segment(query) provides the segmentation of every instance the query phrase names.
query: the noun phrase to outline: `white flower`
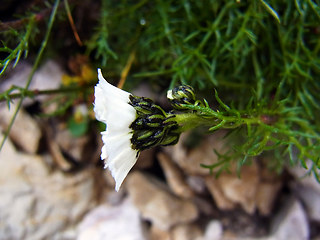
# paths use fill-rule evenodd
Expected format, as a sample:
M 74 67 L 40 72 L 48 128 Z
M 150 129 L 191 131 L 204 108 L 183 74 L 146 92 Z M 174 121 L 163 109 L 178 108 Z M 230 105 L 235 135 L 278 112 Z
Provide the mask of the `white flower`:
M 132 149 L 131 139 L 133 134 L 131 129 L 129 127 L 136 118 L 136 111 L 133 106 L 129 105 L 130 100 L 129 99 L 130 93 L 122 90 L 108 83 L 103 77 L 100 69 L 98 69 L 98 74 L 99 82 L 95 87 L 95 94 L 94 111 L 98 120 L 106 124 L 106 131 L 102 132 L 102 139 L 104 144 L 102 148 L 101 159 L 105 161 L 105 168 L 109 168 L 116 183 L 115 189 L 118 191 L 122 183 L 130 170 L 136 162 L 139 154 L 138 150 Z

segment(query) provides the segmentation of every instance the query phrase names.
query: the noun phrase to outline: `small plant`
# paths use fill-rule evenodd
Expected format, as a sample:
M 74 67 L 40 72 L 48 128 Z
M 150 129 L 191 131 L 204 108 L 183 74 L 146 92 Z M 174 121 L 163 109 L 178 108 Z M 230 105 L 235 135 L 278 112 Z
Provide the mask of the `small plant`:
M 83 22 L 91 23 L 89 28 L 76 27 L 84 44 L 82 48 L 74 47 L 74 55 L 80 52 L 91 59 L 90 66 L 102 67 L 109 80 L 120 78 L 125 88 L 131 88 L 143 81 L 164 91 L 180 86 L 189 85 L 208 101 L 196 96 L 193 89 L 182 94 L 181 89 L 168 95 L 172 102 L 174 111 L 166 114 L 179 124 L 179 132 L 205 125 L 211 133 L 219 129 L 229 129 L 233 147 L 231 151 L 223 155 L 217 153 L 221 161 L 217 164 L 203 166 L 210 170 L 219 166 L 223 169 L 233 161 L 237 161 L 239 167 L 249 162 L 250 158 L 268 152 L 274 156 L 269 164 L 279 172 L 286 165 L 292 166 L 300 164 L 307 169 L 306 161 L 311 159 L 312 165 L 309 169 L 319 181 L 320 156 L 319 89 L 320 61 L 319 57 L 320 45 L 319 37 L 320 9 L 319 2 L 310 0 L 292 1 L 265 0 L 253 1 L 213 1 L 165 0 L 151 1 L 146 0 L 134 1 L 111 1 L 103 0 L 91 4 L 89 8 L 83 6 L 81 1 L 74 1 L 69 5 L 64 2 L 65 8 L 57 8 L 64 5 L 57 0 L 50 8 L 51 17 L 48 21 L 47 30 L 34 64 L 34 68 L 26 87 L 18 90 L 20 94 L 12 93 L 12 88 L 0 94 L 0 100 L 9 102 L 14 97 L 28 97 L 38 93 L 28 91 L 28 87 L 45 48 L 56 53 L 63 53 L 69 46 L 52 44 L 49 40 L 49 33 L 56 34 L 56 29 L 52 30 L 56 11 L 67 11 L 68 18 L 59 19 L 59 24 L 67 22 L 71 15 L 82 9 L 87 9 Z M 0 61 L 2 77 L 10 64 L 16 65 L 29 48 L 30 37 L 37 27 L 39 15 L 35 14 L 22 24 L 24 28 L 13 30 L 5 29 L 6 35 L 19 40 L 16 48 L 9 48 L 7 39 L 3 39 L 0 51 L 8 54 Z M 74 38 L 74 34 L 70 34 L 76 47 L 78 42 Z M 78 22 L 75 16 L 72 33 Z M 179 102 L 184 99 L 189 101 Z

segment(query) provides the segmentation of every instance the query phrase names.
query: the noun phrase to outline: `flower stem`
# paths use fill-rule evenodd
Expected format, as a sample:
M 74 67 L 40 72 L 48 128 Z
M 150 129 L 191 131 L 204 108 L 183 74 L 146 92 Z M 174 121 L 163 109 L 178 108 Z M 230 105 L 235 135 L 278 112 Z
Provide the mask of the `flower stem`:
M 180 127 L 179 128 L 177 131 L 180 133 L 197 127 L 202 126 L 211 126 L 214 121 L 216 121 L 216 119 L 212 118 L 205 118 L 198 115 L 194 113 L 183 113 L 179 114 L 176 114 L 170 119 L 176 121 Z
M 208 131 L 214 131 L 221 128 L 226 129 L 231 129 L 239 127 L 242 125 L 253 125 L 262 123 L 259 116 L 250 116 L 232 115 L 228 112 L 224 112 L 214 111 L 214 110 L 199 106 L 194 106 L 198 110 L 202 110 L 195 112 L 190 112 L 177 114 L 168 114 L 169 118 L 170 116 L 174 116 L 170 119 L 177 122 L 180 128 L 176 131 L 180 133 L 200 126 L 205 126 L 210 127 Z

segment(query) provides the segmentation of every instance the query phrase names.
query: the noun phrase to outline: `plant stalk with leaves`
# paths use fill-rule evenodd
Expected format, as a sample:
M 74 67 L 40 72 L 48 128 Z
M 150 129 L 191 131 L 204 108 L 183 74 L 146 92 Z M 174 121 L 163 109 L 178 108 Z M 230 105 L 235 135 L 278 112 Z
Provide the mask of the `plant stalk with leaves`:
M 297 1 L 262 0 L 256 1 L 219 1 L 161 0 L 153 1 L 143 0 L 130 2 L 126 1 L 101 0 L 91 6 L 82 22 L 94 23 L 92 27 L 79 32 L 79 36 L 88 36 L 83 42 L 86 54 L 91 57 L 95 66 L 103 66 L 105 72 L 114 79 L 118 77 L 126 64 L 130 62 L 131 71 L 126 71 L 127 80 L 124 88 L 132 88 L 142 81 L 162 89 L 170 89 L 178 85 L 191 85 L 209 100 L 215 88 L 219 94 L 214 94 L 219 106 L 211 109 L 206 101 L 197 99 L 188 91 L 182 94 L 170 92 L 172 96 L 178 97 L 173 103 L 174 111 L 165 113 L 179 124 L 178 133 L 202 125 L 207 126 L 210 132 L 220 129 L 229 129 L 233 148 L 229 155 L 219 155 L 221 168 L 233 161 L 238 160 L 239 165 L 246 164 L 249 158 L 267 152 L 272 154 L 270 165 L 279 171 L 287 164 L 294 166 L 301 163 L 305 168 L 309 159 L 312 163 L 310 169 L 318 179 L 320 148 L 320 108 L 319 85 L 320 62 L 319 58 L 320 44 L 319 38 L 320 6 L 318 1 L 305 0 Z M 33 26 L 29 20 L 22 23 L 29 23 L 19 36 L 20 44 L 9 53 L 5 40 L 0 51 L 8 53 L 1 63 L 2 71 L 8 62 L 6 56 L 13 64 L 26 51 Z M 81 5 L 80 1 L 73 0 L 70 4 L 69 13 Z M 49 45 L 54 51 L 64 53 L 65 49 Z M 10 100 L 10 89 L 0 96 Z M 26 86 L 26 90 L 20 89 L 21 96 L 29 94 Z M 75 18 L 75 27 L 79 24 Z M 183 104 L 179 101 L 188 99 Z M 216 165 L 206 166 L 211 169 Z M 98 8 L 101 15 L 96 14 Z

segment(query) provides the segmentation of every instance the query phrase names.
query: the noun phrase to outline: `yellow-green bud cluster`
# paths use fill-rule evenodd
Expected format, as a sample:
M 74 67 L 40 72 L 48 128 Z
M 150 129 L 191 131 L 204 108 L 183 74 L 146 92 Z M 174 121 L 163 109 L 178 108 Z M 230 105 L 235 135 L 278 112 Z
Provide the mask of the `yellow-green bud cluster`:
M 131 139 L 132 148 L 141 151 L 152 147 L 158 145 L 171 145 L 177 143 L 179 138 L 179 134 L 174 132 L 178 127 L 178 123 L 172 120 L 173 114 L 171 117 L 167 117 L 165 111 L 159 106 L 155 104 L 151 99 L 143 97 L 138 97 L 130 95 L 130 103 L 135 109 L 137 113 L 137 119 L 129 126 L 133 131 L 133 135 Z
M 167 97 L 171 103 L 172 106 L 176 109 L 181 110 L 185 109 L 182 104 L 194 105 L 196 102 L 195 93 L 194 95 L 194 90 L 191 86 L 187 85 L 183 85 L 181 86 L 176 87 L 173 89 L 168 91 L 167 93 Z

